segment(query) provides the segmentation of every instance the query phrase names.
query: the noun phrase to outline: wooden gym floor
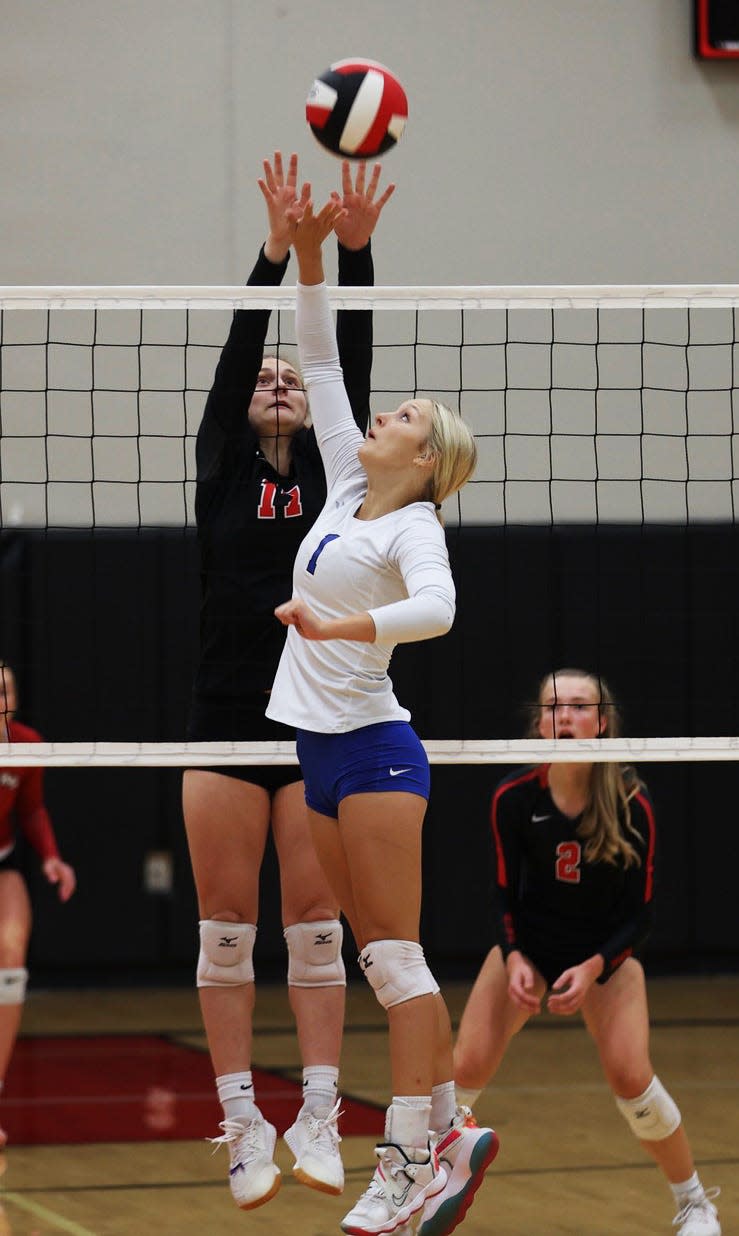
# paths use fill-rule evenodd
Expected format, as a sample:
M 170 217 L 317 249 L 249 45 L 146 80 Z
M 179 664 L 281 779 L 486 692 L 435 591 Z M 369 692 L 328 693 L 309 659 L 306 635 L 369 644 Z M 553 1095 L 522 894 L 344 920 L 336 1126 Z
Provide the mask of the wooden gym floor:
M 12 1138 L 0 1164 L 0 1236 L 160 1236 L 334 1236 L 340 1219 L 370 1179 L 373 1143 L 389 1093 L 384 1016 L 366 987 L 354 984 L 349 990 L 342 1087 L 348 1113 L 342 1119 L 347 1186 L 343 1197 L 331 1198 L 306 1189 L 289 1176 L 292 1159 L 278 1140 L 277 1158 L 284 1172 L 281 1192 L 263 1208 L 241 1213 L 231 1201 L 226 1181 L 227 1151 L 213 1153 L 203 1137 L 217 1134 L 217 1118 L 196 997 L 191 990 L 145 990 L 32 993 L 26 1006 L 22 1039 L 12 1065 L 0 1115 Z M 592 1047 L 579 1020 L 543 1017 L 523 1031 L 476 1110 L 479 1121 L 495 1125 L 502 1147 L 460 1231 L 469 1236 L 630 1236 L 673 1232 L 671 1195 L 657 1170 L 641 1153 L 602 1082 Z M 704 1184 L 721 1186 L 720 1207 L 724 1236 L 739 1232 L 739 977 L 650 980 L 654 1065 L 682 1109 Z M 284 988 L 262 988 L 258 996 L 254 1060 L 263 1106 L 282 1132 L 298 1104 L 296 1043 Z M 463 1006 L 467 985 L 449 984 L 445 989 L 455 1023 Z

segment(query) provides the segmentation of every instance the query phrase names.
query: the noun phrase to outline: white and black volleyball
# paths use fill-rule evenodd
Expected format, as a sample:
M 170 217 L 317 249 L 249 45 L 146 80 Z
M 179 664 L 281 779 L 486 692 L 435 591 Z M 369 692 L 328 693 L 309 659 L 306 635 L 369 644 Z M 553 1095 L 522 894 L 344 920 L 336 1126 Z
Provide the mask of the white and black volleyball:
M 390 70 L 377 62 L 355 58 L 334 63 L 314 81 L 306 101 L 306 117 L 315 137 L 324 148 L 342 159 L 372 159 L 384 154 L 396 144 L 404 130 L 408 113 L 407 97 L 401 84 Z

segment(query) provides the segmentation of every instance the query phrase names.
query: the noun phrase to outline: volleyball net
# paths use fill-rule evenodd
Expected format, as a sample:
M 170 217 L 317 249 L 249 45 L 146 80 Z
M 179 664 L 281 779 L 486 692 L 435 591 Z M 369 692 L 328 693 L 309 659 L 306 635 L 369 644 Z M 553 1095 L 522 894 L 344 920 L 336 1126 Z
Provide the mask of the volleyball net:
M 435 763 L 512 763 L 563 759 L 734 760 L 739 749 L 739 593 L 735 587 L 739 288 L 732 286 L 330 289 L 334 308 L 374 310 L 373 412 L 415 395 L 437 395 L 465 417 L 478 439 L 479 463 L 473 480 L 445 506 L 444 515 L 459 597 L 458 619 L 451 637 L 415 648 L 397 686 Z M 294 349 L 294 288 L 23 288 L 0 288 L 0 655 L 17 668 L 30 721 L 56 741 L 2 746 L 2 763 L 201 765 L 295 761 L 293 744 L 189 744 L 183 741 L 191 677 L 197 653 L 198 560 L 194 534 L 195 437 L 234 308 L 271 308 L 267 351 Z M 629 737 L 586 744 L 522 740 L 514 717 L 534 678 L 573 662 L 612 680 L 636 724 Z

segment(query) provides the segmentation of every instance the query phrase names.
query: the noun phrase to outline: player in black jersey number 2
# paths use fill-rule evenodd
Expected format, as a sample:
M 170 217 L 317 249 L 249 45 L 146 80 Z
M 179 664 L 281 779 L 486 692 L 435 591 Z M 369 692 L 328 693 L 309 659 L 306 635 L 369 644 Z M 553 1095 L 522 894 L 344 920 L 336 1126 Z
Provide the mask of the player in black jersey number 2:
M 633 771 L 615 764 L 572 762 L 516 770 L 498 785 L 492 801 L 492 826 L 496 857 L 495 902 L 499 942 L 488 954 L 464 1010 L 455 1051 L 455 1077 L 459 1102 L 471 1106 L 497 1069 L 511 1039 L 540 1008 L 544 997 L 550 1012 L 566 1016 L 580 1011 L 598 1050 L 605 1077 L 630 1128 L 667 1177 L 675 1199 L 677 1236 L 721 1236 L 716 1209 L 698 1178 L 679 1109 L 656 1076 L 649 1055 L 649 1019 L 643 967 L 636 956 L 651 926 L 654 860 L 654 816 L 648 793 Z M 576 739 L 618 736 L 618 709 L 603 679 L 576 669 L 562 669 L 543 679 L 533 711 L 529 737 Z

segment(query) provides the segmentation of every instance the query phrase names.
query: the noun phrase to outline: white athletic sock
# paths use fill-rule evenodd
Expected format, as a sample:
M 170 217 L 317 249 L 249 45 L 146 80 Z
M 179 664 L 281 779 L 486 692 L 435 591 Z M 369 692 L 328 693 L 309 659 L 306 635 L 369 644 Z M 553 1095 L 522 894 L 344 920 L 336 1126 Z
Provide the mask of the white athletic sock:
M 258 1117 L 260 1113 L 255 1102 L 255 1095 L 251 1071 L 245 1071 L 216 1077 L 217 1093 L 226 1119 L 244 1120 L 249 1121 Z
M 337 1097 L 339 1071 L 337 1067 L 326 1065 L 306 1066 L 303 1070 L 303 1102 L 299 1115 L 308 1112 L 314 1112 L 320 1108 L 327 1108 L 331 1110 L 335 1105 Z
M 436 1085 L 432 1089 L 431 1104 L 431 1129 L 435 1132 L 445 1132 L 451 1125 L 456 1113 L 457 1105 L 454 1081 L 452 1080 Z
M 691 1177 L 683 1182 L 674 1183 L 670 1182 L 670 1187 L 672 1191 L 675 1201 L 678 1205 L 683 1204 L 688 1201 L 700 1201 L 704 1195 L 704 1190 L 696 1170 Z
M 431 1109 L 431 1095 L 427 1096 L 393 1096 L 392 1103 L 387 1110 L 385 1126 L 385 1141 L 401 1146 L 425 1150 L 428 1146 Z

